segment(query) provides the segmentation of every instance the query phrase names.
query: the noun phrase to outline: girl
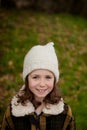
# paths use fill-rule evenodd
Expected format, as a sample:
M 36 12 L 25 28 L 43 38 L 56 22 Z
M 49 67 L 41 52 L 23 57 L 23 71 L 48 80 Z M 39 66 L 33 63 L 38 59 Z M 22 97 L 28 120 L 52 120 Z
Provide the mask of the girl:
M 45 45 L 39 45 L 32 47 L 28 53 L 26 55 L 24 60 L 23 73 L 23 79 L 25 83 L 25 84 L 13 98 L 10 104 L 7 109 L 6 113 L 5 113 L 3 121 L 1 130 L 75 130 L 75 123 L 70 107 L 65 103 L 64 102 L 58 89 L 57 85 L 56 85 L 59 79 L 58 59 L 57 58 L 54 47 L 52 42 Z

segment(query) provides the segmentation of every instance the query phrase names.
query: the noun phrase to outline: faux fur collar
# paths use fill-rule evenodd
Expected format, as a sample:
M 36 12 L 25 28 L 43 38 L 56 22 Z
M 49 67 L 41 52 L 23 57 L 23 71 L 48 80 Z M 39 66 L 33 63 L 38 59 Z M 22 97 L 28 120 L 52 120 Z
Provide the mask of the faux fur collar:
M 17 117 L 28 115 L 34 113 L 35 109 L 32 103 L 28 101 L 26 105 L 24 107 L 21 103 L 17 103 L 18 99 L 16 96 L 14 96 L 11 102 L 12 111 L 12 115 L 16 116 Z M 44 107 L 42 111 L 43 113 L 49 115 L 47 114 L 52 115 L 56 115 L 62 113 L 64 109 L 64 103 L 62 98 L 59 103 L 55 105 L 49 104 L 47 105 L 49 106 Z

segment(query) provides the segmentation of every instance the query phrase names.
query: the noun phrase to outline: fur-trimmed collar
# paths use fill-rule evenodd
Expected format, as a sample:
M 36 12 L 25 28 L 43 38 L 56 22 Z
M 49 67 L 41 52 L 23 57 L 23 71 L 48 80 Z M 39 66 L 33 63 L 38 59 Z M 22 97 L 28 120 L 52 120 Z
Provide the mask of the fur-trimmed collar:
M 25 106 L 24 107 L 21 103 L 17 103 L 18 99 L 16 96 L 14 96 L 11 102 L 12 114 L 13 115 L 17 117 L 28 115 L 34 113 L 35 109 L 33 105 L 29 100 Z M 44 107 L 42 111 L 43 113 L 49 115 L 47 114 L 52 115 L 57 115 L 63 112 L 64 108 L 64 103 L 62 98 L 59 103 L 54 105 L 53 104 L 49 104 L 45 107 Z

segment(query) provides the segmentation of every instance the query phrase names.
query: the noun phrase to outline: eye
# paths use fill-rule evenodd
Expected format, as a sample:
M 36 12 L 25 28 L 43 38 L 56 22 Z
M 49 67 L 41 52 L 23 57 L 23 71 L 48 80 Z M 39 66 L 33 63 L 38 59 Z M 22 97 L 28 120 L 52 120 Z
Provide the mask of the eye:
M 36 77 L 38 76 L 35 76 L 31 78 L 35 79 L 38 78 Z
M 36 75 L 31 78 L 35 79 L 39 79 L 39 77 L 40 76 Z
M 46 79 L 52 79 L 52 77 L 48 75 L 47 74 Z

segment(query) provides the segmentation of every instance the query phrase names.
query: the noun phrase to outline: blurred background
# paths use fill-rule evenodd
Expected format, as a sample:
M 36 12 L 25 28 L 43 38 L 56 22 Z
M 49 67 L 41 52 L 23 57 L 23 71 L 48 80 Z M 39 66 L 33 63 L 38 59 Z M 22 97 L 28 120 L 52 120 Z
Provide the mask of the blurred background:
M 19 89 L 23 85 L 22 74 L 23 63 L 24 57 L 28 50 L 34 45 L 41 44 L 45 44 L 52 41 L 55 43 L 55 47 L 57 55 L 59 60 L 60 78 L 58 84 L 60 88 L 66 102 L 70 104 L 71 107 L 76 120 L 76 124 L 77 130 L 87 130 L 87 74 L 87 0 L 54 0 L 56 1 L 50 0 L 36 0 L 38 1 L 32 0 L 0 0 L 0 128 L 4 113 L 11 99 Z

